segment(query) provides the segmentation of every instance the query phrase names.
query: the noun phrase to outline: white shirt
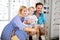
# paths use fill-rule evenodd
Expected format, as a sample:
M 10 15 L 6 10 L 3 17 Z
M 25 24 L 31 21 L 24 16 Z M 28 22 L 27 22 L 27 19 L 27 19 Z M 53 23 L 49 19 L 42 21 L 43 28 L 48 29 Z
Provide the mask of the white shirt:
M 25 21 L 26 20 L 30 19 L 31 20 L 31 24 L 37 24 L 38 19 L 37 18 L 35 15 L 27 15 L 29 16 L 25 17 Z

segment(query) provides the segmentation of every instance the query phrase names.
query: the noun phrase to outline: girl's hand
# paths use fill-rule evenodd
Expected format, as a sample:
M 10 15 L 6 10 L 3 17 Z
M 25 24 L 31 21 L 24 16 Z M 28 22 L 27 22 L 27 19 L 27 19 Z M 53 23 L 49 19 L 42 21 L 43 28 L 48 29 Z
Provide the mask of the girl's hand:
M 28 21 L 27 19 L 27 23 L 30 24 L 31 22 L 30 18 Z

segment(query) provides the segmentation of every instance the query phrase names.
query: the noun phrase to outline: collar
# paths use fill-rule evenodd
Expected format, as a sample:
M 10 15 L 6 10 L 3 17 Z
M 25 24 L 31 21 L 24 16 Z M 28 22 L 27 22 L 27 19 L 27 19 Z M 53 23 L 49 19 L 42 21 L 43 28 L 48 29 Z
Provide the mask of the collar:
M 36 11 L 35 10 L 34 15 L 36 15 Z M 43 13 L 40 13 L 40 17 L 42 14 Z

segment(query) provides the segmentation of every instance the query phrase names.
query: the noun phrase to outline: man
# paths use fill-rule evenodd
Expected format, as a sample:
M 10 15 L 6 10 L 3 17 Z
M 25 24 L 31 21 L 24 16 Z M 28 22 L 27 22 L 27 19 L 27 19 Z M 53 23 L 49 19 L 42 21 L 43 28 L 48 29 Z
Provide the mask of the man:
M 44 24 L 44 29 L 46 25 L 46 19 L 44 13 L 42 13 L 43 4 L 41 3 L 40 2 L 36 3 L 36 6 L 35 7 L 36 7 L 36 11 L 34 12 L 34 15 L 36 15 L 38 19 L 38 22 L 37 23 L 38 23 L 38 25 L 41 25 Z M 41 35 L 40 35 L 39 40 L 43 40 L 41 39 Z M 42 34 L 40 33 L 40 34 Z

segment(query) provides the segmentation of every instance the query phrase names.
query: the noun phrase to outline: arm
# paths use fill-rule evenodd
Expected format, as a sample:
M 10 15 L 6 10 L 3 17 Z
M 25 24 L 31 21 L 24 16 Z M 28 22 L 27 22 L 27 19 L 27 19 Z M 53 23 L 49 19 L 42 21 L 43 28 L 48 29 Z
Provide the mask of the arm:
M 31 22 L 30 18 L 29 20 L 25 20 L 24 23 L 26 24 L 30 24 Z
M 24 31 L 28 33 L 26 34 L 32 35 L 36 34 L 36 30 L 31 28 L 26 28 L 28 27 L 24 28 Z
M 46 27 L 47 26 L 45 22 L 44 27 Z
M 19 30 L 23 30 L 27 32 L 35 32 L 35 30 L 31 28 L 25 27 L 23 23 L 21 22 L 20 17 L 17 16 L 13 19 L 14 25 L 15 26 L 19 28 Z
M 19 30 L 23 30 L 25 28 L 23 23 L 21 22 L 20 18 L 21 17 L 17 15 L 13 20 L 13 22 L 14 26 L 19 28 Z
M 24 31 L 29 32 L 33 31 L 32 30 L 31 28 L 26 27 L 25 26 Z
M 43 19 L 44 27 L 46 27 L 46 18 L 44 14 L 43 15 Z

